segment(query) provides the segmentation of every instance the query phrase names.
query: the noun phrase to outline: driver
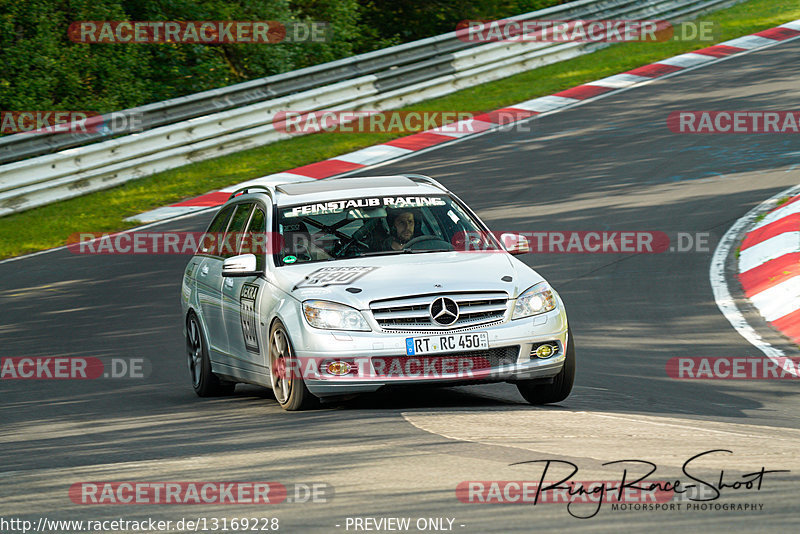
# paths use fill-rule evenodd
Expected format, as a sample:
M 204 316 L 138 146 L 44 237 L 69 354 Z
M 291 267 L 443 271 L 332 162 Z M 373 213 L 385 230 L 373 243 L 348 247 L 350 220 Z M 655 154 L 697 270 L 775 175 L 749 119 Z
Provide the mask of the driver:
M 392 210 L 387 214 L 387 221 L 391 235 L 385 240 L 385 248 L 388 250 L 401 250 L 405 244 L 413 238 L 415 234 L 415 216 L 413 211 L 401 208 Z

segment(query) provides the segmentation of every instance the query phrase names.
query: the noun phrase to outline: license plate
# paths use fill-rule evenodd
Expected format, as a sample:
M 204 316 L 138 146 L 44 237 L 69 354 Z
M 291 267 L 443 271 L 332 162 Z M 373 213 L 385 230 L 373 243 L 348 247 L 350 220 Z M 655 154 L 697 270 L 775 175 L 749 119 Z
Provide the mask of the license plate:
M 433 335 L 429 336 L 406 338 L 406 342 L 407 356 L 424 354 L 458 352 L 488 349 L 488 332 L 472 332 L 470 333 Z

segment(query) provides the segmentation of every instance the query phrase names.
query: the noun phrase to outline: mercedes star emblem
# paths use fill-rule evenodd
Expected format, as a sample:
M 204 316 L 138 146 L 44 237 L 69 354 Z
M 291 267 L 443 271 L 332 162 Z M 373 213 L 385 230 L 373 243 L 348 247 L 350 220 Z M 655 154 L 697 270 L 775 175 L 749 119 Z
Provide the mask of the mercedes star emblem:
M 438 297 L 430 304 L 430 313 L 431 317 L 434 322 L 444 326 L 449 326 L 456 322 L 459 316 L 459 309 L 457 303 L 452 299 L 445 297 Z

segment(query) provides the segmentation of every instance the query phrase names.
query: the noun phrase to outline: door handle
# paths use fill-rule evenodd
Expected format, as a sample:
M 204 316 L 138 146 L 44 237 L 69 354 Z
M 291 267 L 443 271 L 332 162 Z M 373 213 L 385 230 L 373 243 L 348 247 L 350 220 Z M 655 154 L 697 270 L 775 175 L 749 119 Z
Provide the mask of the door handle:
M 205 265 L 201 268 L 200 273 L 202 276 L 206 276 L 207 275 L 209 271 L 209 267 L 206 265 Z

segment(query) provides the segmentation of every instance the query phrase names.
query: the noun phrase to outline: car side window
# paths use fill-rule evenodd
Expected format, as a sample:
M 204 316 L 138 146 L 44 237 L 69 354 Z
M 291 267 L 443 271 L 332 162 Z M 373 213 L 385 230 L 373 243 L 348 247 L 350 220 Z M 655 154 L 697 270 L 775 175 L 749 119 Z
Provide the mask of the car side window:
M 242 239 L 245 228 L 253 208 L 253 203 L 236 204 L 236 209 L 231 219 L 231 222 L 222 241 L 219 255 L 224 258 L 228 258 L 237 255 Z
M 266 217 L 264 212 L 261 208 L 256 207 L 253 213 L 246 231 L 245 232 L 239 250 L 239 254 L 244 254 L 251 253 L 256 255 L 257 261 L 257 268 L 261 271 L 264 267 L 264 259 L 267 247 L 271 244 L 267 242 L 266 229 Z
M 218 255 L 218 244 L 221 238 L 224 234 L 227 228 L 234 206 L 227 206 L 219 211 L 212 221 L 202 239 L 199 249 L 199 254 Z

